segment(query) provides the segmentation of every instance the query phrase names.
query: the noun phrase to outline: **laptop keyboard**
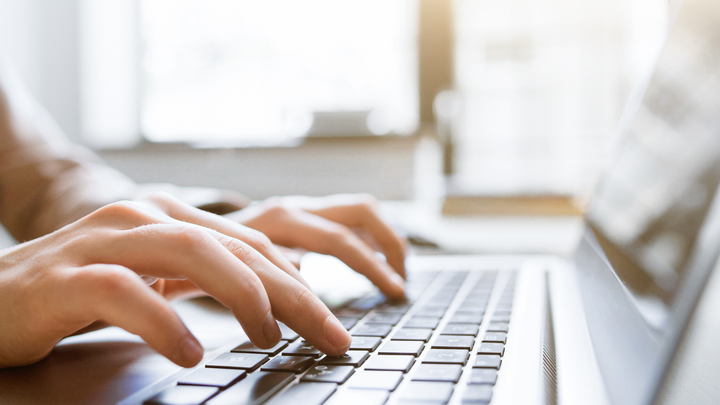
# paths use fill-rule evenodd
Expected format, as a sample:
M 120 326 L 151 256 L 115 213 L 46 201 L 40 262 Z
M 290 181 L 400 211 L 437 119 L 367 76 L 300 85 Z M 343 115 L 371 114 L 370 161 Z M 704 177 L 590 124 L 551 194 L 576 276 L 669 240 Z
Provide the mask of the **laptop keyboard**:
M 176 385 L 166 389 L 144 403 L 158 405 L 197 404 L 268 404 L 317 405 L 411 403 L 444 404 L 452 400 L 464 404 L 486 404 L 491 402 L 494 387 L 501 369 L 510 323 L 516 278 L 515 272 L 419 272 L 410 274 L 406 287 L 408 302 L 387 302 L 381 294 L 373 293 L 334 311 L 339 320 L 352 334 L 352 343 L 347 353 L 339 357 L 325 356 L 282 323 L 283 340 L 271 349 L 259 349 L 248 341 L 217 357 L 179 380 Z M 487 311 L 492 302 L 492 312 Z

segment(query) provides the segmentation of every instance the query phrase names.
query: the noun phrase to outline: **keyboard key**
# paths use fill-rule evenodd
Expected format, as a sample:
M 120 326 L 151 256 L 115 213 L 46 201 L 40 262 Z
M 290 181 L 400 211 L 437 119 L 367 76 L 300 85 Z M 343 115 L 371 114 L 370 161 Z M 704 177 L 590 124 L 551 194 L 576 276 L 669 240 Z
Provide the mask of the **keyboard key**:
M 376 313 L 371 315 L 367 322 L 369 324 L 379 324 L 394 325 L 398 323 L 401 318 L 402 318 L 403 314 L 391 313 Z
M 272 359 L 260 368 L 263 371 L 284 371 L 296 373 L 302 373 L 315 363 L 315 359 L 311 357 L 289 356 L 279 356 Z
M 469 384 L 485 384 L 494 385 L 497 380 L 497 370 L 493 369 L 485 368 L 473 368 L 472 372 L 470 377 Z
M 244 379 L 226 389 L 206 403 L 206 405 L 226 405 L 249 404 L 259 404 L 264 402 L 285 386 L 294 380 L 295 374 L 287 372 L 269 372 L 260 371 L 250 374 Z
M 444 302 L 451 303 L 457 293 L 458 289 L 454 287 L 450 289 L 442 289 L 437 292 L 434 297 L 428 300 L 432 302 L 438 301 L 436 302 Z
M 484 312 L 487 307 L 487 302 L 483 302 L 479 303 L 475 302 L 461 302 L 460 307 L 459 306 L 458 311 L 467 312 L 475 312 L 482 311 Z
M 432 329 L 412 328 L 402 328 L 395 333 L 392 337 L 393 340 L 418 340 L 426 342 L 429 340 L 432 335 L 433 331 Z
M 354 372 L 354 367 L 350 366 L 319 365 L 318 365 L 316 365 L 309 370 L 300 381 L 313 382 L 317 382 L 343 384 Z
M 231 350 L 231 352 L 238 353 L 258 353 L 273 356 L 279 353 L 288 345 L 287 341 L 281 341 L 273 347 L 269 349 L 261 349 L 257 347 L 251 342 L 246 342 L 242 344 Z
M 477 353 L 480 354 L 491 354 L 498 355 L 502 357 L 505 349 L 503 343 L 481 343 Z
M 462 400 L 462 404 L 487 404 L 491 401 L 492 397 L 492 388 L 487 385 L 472 385 L 467 387 Z
M 502 332 L 507 333 L 509 328 L 507 323 L 497 322 L 490 322 L 488 328 L 488 332 Z
M 450 303 L 446 303 L 434 302 L 430 301 L 424 304 L 424 308 L 431 308 L 442 309 L 444 313 L 450 305 L 448 304 Z
M 427 354 L 423 360 L 423 363 L 448 364 L 460 364 L 465 365 L 469 357 L 469 352 L 465 350 L 437 349 L 430 349 Z
M 377 349 L 381 342 L 381 338 L 377 337 L 361 336 L 352 336 L 350 348 L 352 350 L 367 350 L 372 352 Z
M 501 364 L 502 360 L 499 355 L 477 355 L 473 367 L 480 368 L 486 368 L 499 369 Z
M 435 294 L 435 296 L 429 299 L 426 305 L 431 304 L 445 304 L 449 306 L 451 302 L 455 299 L 455 294 L 458 292 L 454 290 L 452 291 L 448 291 L 444 294 Z
M 364 370 L 389 371 L 401 371 L 406 374 L 414 364 L 415 360 L 414 356 L 406 355 L 379 355 L 370 358 L 364 365 Z
M 505 344 L 507 339 L 507 334 L 502 332 L 489 332 L 491 333 L 486 333 L 486 334 L 483 339 L 483 342 L 486 342 L 501 343 Z
M 403 378 L 403 373 L 398 371 L 361 371 L 356 373 L 348 382 L 348 386 L 353 388 L 372 389 L 381 389 L 389 391 L 395 390 Z
M 291 387 L 280 395 L 274 398 L 273 397 L 272 405 L 320 405 L 324 402 L 337 390 L 337 386 L 334 384 L 318 383 L 300 383 Z
M 220 390 L 216 387 L 209 387 L 182 385 L 179 385 L 164 390 L 155 396 L 144 402 L 145 404 L 162 405 L 193 405 L 200 404 Z
M 465 308 L 461 307 L 456 310 L 456 314 L 469 315 L 484 316 L 485 312 L 485 311 L 481 309 Z
M 469 314 L 461 313 L 457 313 L 451 317 L 448 323 L 452 324 L 465 323 L 469 323 L 478 324 L 482 323 L 483 315 Z
M 449 382 L 457 383 L 462 373 L 462 366 L 457 364 L 419 364 L 412 379 L 414 381 L 426 381 Z
M 439 325 L 440 318 L 434 317 L 420 317 L 414 316 L 405 323 L 404 328 L 424 328 L 434 329 Z
M 491 320 L 493 322 L 502 322 L 506 323 L 510 322 L 510 315 L 496 314 L 494 314 Z
M 422 307 L 422 308 L 417 311 L 416 311 L 414 315 L 418 316 L 437 317 L 441 317 L 445 315 L 446 310 L 442 308 L 428 307 Z
M 447 335 L 456 335 L 477 336 L 479 328 L 479 325 L 475 324 L 449 324 L 443 329 L 442 334 Z
M 329 401 L 324 405 L 384 405 L 388 398 L 389 392 L 385 390 L 357 389 L 349 389 L 337 393 L 331 397 Z
M 400 403 L 404 401 L 411 401 L 435 403 L 447 403 L 452 395 L 454 387 L 454 383 L 440 382 L 412 381 L 404 387 L 402 391 L 399 393 Z
M 380 348 L 379 353 L 387 355 L 411 355 L 416 357 L 420 355 L 424 347 L 424 343 L 421 341 L 396 341 L 392 340 L 387 342 Z
M 350 317 L 337 317 L 338 321 L 340 322 L 342 326 L 349 330 L 356 325 L 359 319 L 360 318 Z
M 456 349 L 460 349 L 471 350 L 475 342 L 474 338 L 471 336 L 442 335 L 441 335 L 440 334 L 431 347 L 435 348 Z
M 369 311 L 379 304 L 385 301 L 385 297 L 380 294 L 371 296 L 361 298 L 355 301 L 348 306 L 350 308 Z
M 316 358 L 322 357 L 323 353 L 307 342 L 301 340 L 293 343 L 286 349 L 282 353 L 283 355 L 290 356 L 306 356 Z
M 359 367 L 361 365 L 366 361 L 369 356 L 369 352 L 365 351 L 353 350 L 348 350 L 344 355 L 340 356 L 327 356 L 320 361 L 320 364 L 327 365 L 350 365 L 355 367 Z
M 393 325 L 373 324 L 366 324 L 353 331 L 352 334 L 354 336 L 374 336 L 383 338 L 387 336 L 392 329 Z
M 337 316 L 335 317 L 351 317 L 359 319 L 365 316 L 370 310 L 361 310 L 359 309 L 346 307 L 332 312 Z
M 469 304 L 473 303 L 474 304 L 483 304 L 488 302 L 489 300 L 489 295 L 482 294 L 478 294 L 476 295 L 469 295 L 469 296 L 465 298 L 463 302 Z
M 403 314 L 407 312 L 411 305 L 405 303 L 397 302 L 395 303 L 384 303 L 374 308 L 377 313 L 390 313 Z
M 263 354 L 243 353 L 224 353 L 219 356 L 207 364 L 206 367 L 211 368 L 228 368 L 248 370 L 253 371 L 268 360 L 268 356 Z
M 227 369 L 200 368 L 187 375 L 179 380 L 177 384 L 186 385 L 198 385 L 224 387 L 229 385 L 244 377 L 247 372 L 243 370 Z
M 498 309 L 496 306 L 496 309 L 494 313 L 494 315 L 511 315 L 511 310 L 503 309 Z
M 281 339 L 284 340 L 288 341 L 292 341 L 296 340 L 299 336 L 298 334 L 291 329 L 286 325 L 281 322 L 278 322 L 278 325 L 281 331 L 282 335 Z

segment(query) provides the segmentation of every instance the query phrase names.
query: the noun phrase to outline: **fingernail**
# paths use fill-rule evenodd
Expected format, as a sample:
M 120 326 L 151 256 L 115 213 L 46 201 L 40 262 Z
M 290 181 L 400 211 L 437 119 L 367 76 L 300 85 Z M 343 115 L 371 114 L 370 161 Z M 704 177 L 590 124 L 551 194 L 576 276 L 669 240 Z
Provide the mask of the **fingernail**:
M 326 317 L 324 328 L 326 337 L 333 346 L 338 349 L 346 350 L 349 348 L 351 341 L 350 335 L 344 327 L 339 322 L 333 315 Z
M 194 365 L 201 361 L 204 353 L 204 349 L 193 338 L 188 336 L 184 340 L 182 348 L 182 356 L 186 363 Z
M 275 345 L 281 339 L 282 335 L 278 325 L 271 311 L 268 311 L 264 322 L 263 329 L 263 333 L 266 340 L 269 345 Z

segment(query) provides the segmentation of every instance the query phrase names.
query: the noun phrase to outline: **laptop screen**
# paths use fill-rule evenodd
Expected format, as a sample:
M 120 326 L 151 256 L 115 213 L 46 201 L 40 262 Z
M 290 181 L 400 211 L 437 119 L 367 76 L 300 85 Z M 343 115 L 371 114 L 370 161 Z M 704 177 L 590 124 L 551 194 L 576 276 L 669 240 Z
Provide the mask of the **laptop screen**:
M 667 324 L 670 311 L 684 282 L 699 234 L 720 181 L 720 74 L 720 3 L 715 1 L 689 0 L 684 2 L 658 61 L 655 71 L 631 125 L 625 129 L 626 133 L 615 159 L 598 185 L 589 208 L 588 223 L 618 277 L 633 297 L 637 308 L 652 330 L 660 333 Z
M 589 207 L 587 217 L 588 230 L 576 253 L 576 261 L 589 333 L 608 394 L 613 403 L 638 405 L 652 402 L 668 369 L 705 284 L 717 260 L 720 243 L 720 199 L 717 194 L 720 177 L 720 2 L 713 0 L 684 0 L 642 97 L 627 107 L 621 129 L 623 137 L 615 158 L 599 182 Z

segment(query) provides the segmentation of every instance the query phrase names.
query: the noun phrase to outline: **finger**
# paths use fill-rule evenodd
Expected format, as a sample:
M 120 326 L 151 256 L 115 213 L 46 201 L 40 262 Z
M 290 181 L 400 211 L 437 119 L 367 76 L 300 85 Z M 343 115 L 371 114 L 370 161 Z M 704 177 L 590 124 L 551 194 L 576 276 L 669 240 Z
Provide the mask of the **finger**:
M 177 220 L 192 223 L 206 227 L 247 243 L 277 266 L 309 288 L 307 283 L 300 274 L 297 267 L 280 252 L 265 235 L 258 231 L 218 215 L 203 211 L 183 203 L 168 194 L 152 194 L 148 199 L 165 210 L 166 214 Z
M 317 209 L 308 209 L 307 211 L 331 221 L 336 222 L 351 228 L 358 228 L 367 230 L 380 247 L 390 265 L 404 278 L 406 277 L 405 264 L 406 242 L 384 221 L 380 217 L 373 201 L 370 197 L 364 198 L 356 196 L 356 198 L 362 200 L 348 205 L 340 204 Z
M 378 259 L 372 249 L 344 226 L 313 214 L 298 209 L 288 211 L 292 213 L 284 218 L 284 231 L 270 236 L 280 244 L 288 246 L 297 246 L 307 250 L 335 256 L 356 271 L 366 276 L 386 295 L 392 299 L 404 299 L 404 280 L 386 263 Z
M 153 288 L 168 300 L 185 299 L 207 296 L 207 293 L 188 280 L 169 280 L 161 279 L 157 284 L 161 281 L 163 282 L 161 288 Z M 154 283 L 151 287 L 155 287 Z
M 294 266 L 298 269 L 300 269 L 301 261 L 303 256 L 306 252 L 302 249 L 294 248 L 288 248 L 280 245 L 276 245 L 276 247 Z
M 151 224 L 123 231 L 113 231 L 112 237 L 100 238 L 105 245 L 95 246 L 97 256 L 90 259 L 95 263 L 118 263 L 139 273 L 169 279 L 187 279 L 231 309 L 252 342 L 262 348 L 272 347 L 281 339 L 281 332 L 272 314 L 270 302 L 261 281 L 250 268 L 259 263 L 278 269 L 248 245 L 233 238 L 233 245 L 223 246 L 210 233 L 214 231 L 196 225 L 182 224 Z
M 324 304 L 311 290 L 287 274 L 273 267 L 268 260 L 266 266 L 256 262 L 253 269 L 261 280 L 266 290 L 271 303 L 274 316 L 299 334 L 317 348 L 328 355 L 340 355 L 346 352 L 351 342 L 351 336 Z M 217 236 L 222 239 L 227 237 L 223 235 Z
M 129 269 L 116 265 L 96 264 L 68 271 L 64 286 L 53 290 L 63 295 L 57 302 L 64 306 L 64 311 L 72 320 L 98 320 L 117 326 L 141 337 L 153 348 L 180 366 L 191 367 L 199 363 L 203 355 L 203 349 L 170 306 L 166 300 L 146 285 L 138 275 Z

